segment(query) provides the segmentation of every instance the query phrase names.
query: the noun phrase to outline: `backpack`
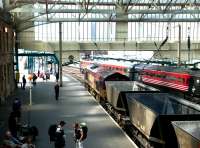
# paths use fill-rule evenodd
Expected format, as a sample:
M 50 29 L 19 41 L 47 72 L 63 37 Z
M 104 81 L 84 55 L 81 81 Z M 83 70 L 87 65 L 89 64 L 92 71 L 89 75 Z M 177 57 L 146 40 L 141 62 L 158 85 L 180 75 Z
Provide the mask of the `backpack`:
M 65 140 L 63 136 L 64 136 L 64 131 L 63 130 L 59 130 L 59 132 L 56 128 L 55 137 L 55 146 L 60 147 L 66 146 L 65 145 Z
M 48 130 L 48 134 L 50 137 L 50 141 L 55 141 L 56 133 L 57 125 L 55 124 L 52 125 L 51 124 Z
M 32 126 L 30 129 L 30 131 L 33 137 L 34 136 L 38 136 L 39 134 L 38 128 L 36 126 Z
M 83 132 L 83 136 L 82 140 L 85 140 L 87 137 L 88 128 L 86 124 L 84 123 L 85 124 L 81 123 L 80 125 Z
M 80 129 L 75 129 L 75 140 L 79 140 L 81 136 L 81 132 Z

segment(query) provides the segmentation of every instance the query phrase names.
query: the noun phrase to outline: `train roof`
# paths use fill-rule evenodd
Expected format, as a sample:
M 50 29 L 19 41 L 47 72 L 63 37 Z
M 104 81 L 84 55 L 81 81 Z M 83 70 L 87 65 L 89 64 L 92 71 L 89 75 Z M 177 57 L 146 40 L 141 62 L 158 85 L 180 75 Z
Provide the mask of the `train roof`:
M 197 139 L 199 144 L 200 142 L 200 121 L 173 121 L 172 123 L 174 127 L 178 137 L 179 138 L 181 139 L 179 140 L 183 139 L 183 134 L 187 136 L 184 136 L 188 138 L 189 137 L 193 139 L 193 138 L 197 138 L 193 140 L 196 141 Z M 186 138 L 185 140 L 187 140 Z
M 129 77 L 113 70 L 107 70 L 103 68 L 98 66 L 99 65 L 91 64 L 89 68 L 87 68 L 87 71 L 92 71 L 90 72 L 95 73 L 99 76 L 106 81 L 107 80 L 113 80 L 111 79 L 115 80 L 117 79 L 121 80 L 119 79 L 125 80 L 129 80 Z
M 108 99 L 107 101 L 112 104 L 115 109 L 125 110 L 124 109 L 124 99 L 125 99 L 123 94 L 128 93 L 132 93 L 144 91 L 146 92 L 151 91 L 158 91 L 156 92 L 160 91 L 152 87 L 142 83 L 140 83 L 136 81 L 107 81 L 106 83 L 105 81 L 106 87 L 107 99 Z
M 151 70 L 164 71 L 169 72 L 182 73 L 189 74 L 195 76 L 200 76 L 200 69 L 195 69 L 187 68 L 179 66 L 180 67 L 176 66 L 166 66 L 156 65 L 142 64 L 138 64 L 140 65 L 135 65 L 135 69 L 138 70 Z

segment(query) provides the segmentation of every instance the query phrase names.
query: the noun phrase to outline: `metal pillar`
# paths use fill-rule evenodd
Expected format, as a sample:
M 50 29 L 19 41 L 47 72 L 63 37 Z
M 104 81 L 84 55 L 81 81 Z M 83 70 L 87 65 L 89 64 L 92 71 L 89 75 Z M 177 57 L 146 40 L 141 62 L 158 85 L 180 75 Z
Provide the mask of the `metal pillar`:
M 188 62 L 189 64 L 191 59 L 190 58 L 190 48 L 191 44 L 190 39 L 190 27 L 188 27 L 188 39 L 187 43 L 188 47 Z
M 123 21 L 125 22 L 116 22 L 116 27 L 115 31 L 116 29 L 115 37 L 116 41 L 127 41 L 128 35 L 128 21 Z M 119 19 L 123 19 L 128 20 L 128 14 L 126 13 L 124 13 L 124 8 L 123 6 L 121 7 L 116 6 L 116 18 Z
M 176 64 L 180 65 L 181 63 L 181 52 L 180 54 L 181 50 L 181 25 L 180 24 L 178 25 L 179 31 L 179 35 L 178 48 L 177 55 L 178 59 L 178 63 Z
M 190 36 L 188 36 L 188 63 L 192 62 L 191 61 L 190 56 Z
M 59 59 L 60 57 L 59 66 L 59 71 L 60 85 L 62 88 L 62 22 L 59 22 L 59 56 L 60 54 Z
M 30 79 L 30 87 L 29 100 L 29 105 L 32 106 L 32 83 Z
M 16 64 L 15 62 L 16 66 L 16 69 L 14 70 L 18 71 L 19 69 L 18 57 L 18 53 L 19 43 L 18 44 L 19 40 L 18 42 L 17 32 L 15 38 L 16 39 L 15 44 L 15 56 Z

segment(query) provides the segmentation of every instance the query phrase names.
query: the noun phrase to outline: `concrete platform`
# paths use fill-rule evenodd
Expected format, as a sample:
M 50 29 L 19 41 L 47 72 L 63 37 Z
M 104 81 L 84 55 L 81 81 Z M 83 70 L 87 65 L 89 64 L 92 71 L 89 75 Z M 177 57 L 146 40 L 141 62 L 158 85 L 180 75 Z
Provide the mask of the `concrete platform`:
M 33 89 L 33 104 L 31 107 L 27 105 L 28 104 L 29 100 L 29 92 L 28 88 L 24 91 L 20 89 L 16 94 L 22 98 L 25 105 L 23 107 L 22 119 L 25 123 L 30 119 L 31 125 L 36 125 L 39 130 L 39 136 L 37 137 L 36 144 L 37 148 L 54 148 L 53 144 L 49 143 L 48 131 L 48 127 L 52 124 L 62 120 L 66 121 L 67 125 L 65 126 L 66 140 L 66 148 L 75 148 L 75 144 L 73 140 L 73 124 L 76 122 L 86 122 L 89 128 L 87 140 L 84 143 L 84 148 L 135 148 L 136 146 L 123 132 L 95 100 L 85 89 L 81 83 L 70 76 L 64 77 L 63 87 L 60 88 L 60 96 L 58 102 L 54 99 L 54 88 L 55 82 L 39 82 Z

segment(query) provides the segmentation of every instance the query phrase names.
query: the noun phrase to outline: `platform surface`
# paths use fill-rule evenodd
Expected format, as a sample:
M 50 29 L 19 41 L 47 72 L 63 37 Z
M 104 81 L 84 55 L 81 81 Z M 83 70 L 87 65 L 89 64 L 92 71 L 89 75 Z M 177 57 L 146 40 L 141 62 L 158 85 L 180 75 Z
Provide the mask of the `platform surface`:
M 76 122 L 86 122 L 88 126 L 88 136 L 84 143 L 84 148 L 134 148 L 136 147 L 132 141 L 130 141 L 120 128 L 116 124 L 88 92 L 81 83 L 69 75 L 64 78 L 63 87 L 60 88 L 60 96 L 58 101 L 55 100 L 54 88 L 55 82 L 40 82 L 35 85 L 32 90 L 33 98 L 33 102 L 32 106 L 24 105 L 23 108 L 23 121 L 27 121 L 30 120 L 31 125 L 36 125 L 39 130 L 39 136 L 37 137 L 36 144 L 37 148 L 53 148 L 53 142 L 51 145 L 49 142 L 48 132 L 48 128 L 50 125 L 62 120 L 66 121 L 65 131 L 66 135 L 66 148 L 75 148 L 75 144 L 73 140 L 73 124 Z M 24 104 L 28 104 L 29 100 L 29 92 L 28 87 L 23 94 L 19 93 L 24 99 Z

